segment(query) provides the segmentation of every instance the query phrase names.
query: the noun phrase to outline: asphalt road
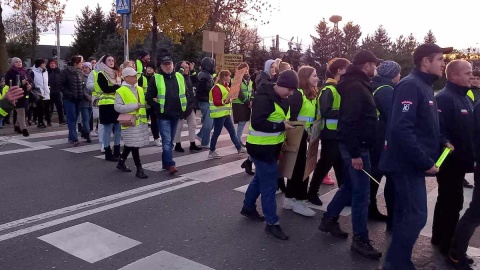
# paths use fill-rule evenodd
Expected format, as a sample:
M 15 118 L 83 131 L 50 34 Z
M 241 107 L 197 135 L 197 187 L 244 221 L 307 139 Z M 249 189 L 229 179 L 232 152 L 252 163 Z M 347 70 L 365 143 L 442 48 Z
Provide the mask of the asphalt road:
M 161 269 L 334 269 L 377 269 L 382 262 L 369 260 L 350 252 L 351 239 L 340 240 L 320 232 L 317 228 L 323 211 L 318 209 L 315 217 L 307 218 L 281 208 L 283 195 L 277 194 L 278 211 L 284 230 L 291 236 L 289 241 L 274 240 L 264 233 L 264 224 L 250 221 L 239 214 L 244 196 L 244 189 L 251 179 L 239 166 L 245 156 L 239 156 L 226 134 L 222 135 L 217 148 L 224 158 L 217 160 L 207 160 L 207 152 L 189 153 L 187 141 L 182 142 L 186 152 L 174 154 L 180 172 L 172 178 L 159 167 L 161 148 L 152 145 L 141 150 L 141 158 L 149 178 L 145 180 L 136 179 L 133 173 L 122 173 L 115 168 L 115 164 L 101 159 L 97 141 L 74 148 L 67 143 L 65 126 L 41 130 L 28 138 L 6 135 L 0 145 L 0 270 L 26 269 L 124 269 L 128 270 Z M 427 224 L 415 247 L 414 258 L 417 269 L 448 269 L 441 255 L 431 247 L 429 235 L 432 224 Z M 371 222 L 369 226 L 371 236 L 379 250 L 386 251 L 388 240 L 384 224 Z M 430 209 L 436 198 L 435 179 L 428 179 L 430 221 L 434 212 Z M 321 186 L 322 201 L 327 205 L 335 190 L 335 186 Z M 478 232 L 472 241 L 470 254 L 480 257 L 480 238 Z M 351 232 L 349 208 L 340 219 L 342 226 Z M 471 190 L 466 190 L 465 205 L 471 200 Z M 381 188 L 379 193 L 380 205 L 384 205 Z M 185 127 L 182 139 L 187 140 Z M 131 158 L 127 165 L 134 167 Z M 467 179 L 473 182 L 470 174 Z

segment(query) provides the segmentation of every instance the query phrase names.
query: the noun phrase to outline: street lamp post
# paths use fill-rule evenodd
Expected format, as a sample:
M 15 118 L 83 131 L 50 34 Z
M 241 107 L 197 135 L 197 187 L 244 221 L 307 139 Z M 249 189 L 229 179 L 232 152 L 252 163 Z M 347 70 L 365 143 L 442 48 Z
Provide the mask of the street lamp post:
M 342 20 L 342 17 L 338 15 L 334 15 L 329 18 L 330 22 L 334 23 L 334 27 L 333 29 L 335 33 L 336 37 L 337 45 L 338 53 L 337 51 L 338 57 L 341 57 L 341 51 L 340 46 L 341 46 L 339 38 L 339 34 L 338 23 L 339 22 Z

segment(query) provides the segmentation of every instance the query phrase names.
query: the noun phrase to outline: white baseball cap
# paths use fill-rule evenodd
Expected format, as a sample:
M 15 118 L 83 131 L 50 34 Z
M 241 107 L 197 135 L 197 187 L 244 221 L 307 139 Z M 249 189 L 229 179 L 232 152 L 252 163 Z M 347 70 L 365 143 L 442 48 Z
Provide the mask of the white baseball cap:
M 128 68 L 123 69 L 122 73 L 122 77 L 131 76 L 137 76 L 137 72 L 132 68 L 130 67 L 126 67 Z

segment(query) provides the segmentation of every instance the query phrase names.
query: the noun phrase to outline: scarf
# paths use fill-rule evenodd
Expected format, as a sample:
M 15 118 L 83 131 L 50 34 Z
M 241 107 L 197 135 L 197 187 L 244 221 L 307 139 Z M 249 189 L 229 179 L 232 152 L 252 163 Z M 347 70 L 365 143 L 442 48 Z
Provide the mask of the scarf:
M 13 67 L 11 68 L 16 71 L 20 76 L 22 78 L 28 79 L 26 78 L 30 77 L 28 76 L 26 71 L 23 67 L 19 68 Z
M 121 83 L 121 79 L 117 71 L 107 66 L 105 63 L 101 62 L 99 63 L 97 63 L 98 68 L 105 73 L 108 80 L 113 84 L 120 85 Z

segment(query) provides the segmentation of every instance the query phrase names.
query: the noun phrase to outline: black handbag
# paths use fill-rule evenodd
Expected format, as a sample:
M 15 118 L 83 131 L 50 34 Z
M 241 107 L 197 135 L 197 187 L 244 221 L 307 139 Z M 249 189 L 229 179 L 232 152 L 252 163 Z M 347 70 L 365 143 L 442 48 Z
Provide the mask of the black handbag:
M 29 95 L 29 99 L 30 103 L 36 103 L 42 99 L 43 98 L 41 94 L 42 94 L 39 88 L 32 88 L 28 94 Z

